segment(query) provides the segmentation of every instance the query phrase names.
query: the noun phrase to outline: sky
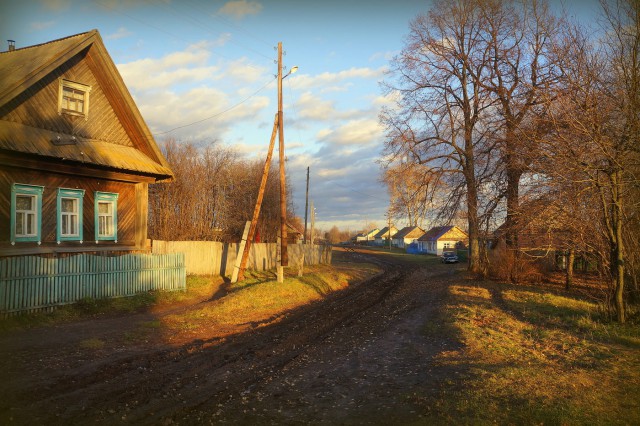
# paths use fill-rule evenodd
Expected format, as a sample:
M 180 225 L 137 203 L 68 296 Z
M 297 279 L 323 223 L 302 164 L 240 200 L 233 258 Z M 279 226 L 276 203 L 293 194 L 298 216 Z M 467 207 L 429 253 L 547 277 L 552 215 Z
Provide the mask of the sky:
M 390 104 L 381 87 L 390 59 L 401 50 L 412 18 L 429 10 L 431 0 L 231 0 L 0 0 L 0 44 L 11 38 L 19 48 L 97 29 L 153 135 L 160 145 L 168 138 L 204 146 L 216 143 L 233 148 L 248 158 L 265 160 L 277 107 L 277 43 L 283 44 L 285 73 L 296 65 L 299 70 L 283 80 L 283 99 L 286 172 L 293 186 L 293 201 L 296 215 L 304 219 L 307 166 L 310 171 L 309 196 L 316 210 L 316 227 L 327 230 L 335 225 L 342 230 L 358 231 L 371 223 L 383 228 L 390 198 L 380 179 L 380 160 L 384 142 L 384 130 L 377 119 L 382 107 Z M 597 0 L 563 2 L 570 11 L 587 19 L 597 7 Z M 407 225 L 397 220 L 396 227 Z

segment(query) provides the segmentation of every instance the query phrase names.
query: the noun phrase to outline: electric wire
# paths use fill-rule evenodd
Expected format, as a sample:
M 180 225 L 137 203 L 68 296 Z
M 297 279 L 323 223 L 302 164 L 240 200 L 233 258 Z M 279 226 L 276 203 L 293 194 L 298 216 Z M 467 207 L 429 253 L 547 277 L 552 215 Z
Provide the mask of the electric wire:
M 166 131 L 153 133 L 153 136 L 159 136 L 167 134 L 179 129 L 185 128 L 215 118 L 224 114 L 230 111 L 246 102 L 250 99 L 255 96 L 263 90 L 272 83 L 275 79 L 270 80 L 256 91 L 239 102 L 222 111 L 208 117 L 183 125 L 176 127 Z

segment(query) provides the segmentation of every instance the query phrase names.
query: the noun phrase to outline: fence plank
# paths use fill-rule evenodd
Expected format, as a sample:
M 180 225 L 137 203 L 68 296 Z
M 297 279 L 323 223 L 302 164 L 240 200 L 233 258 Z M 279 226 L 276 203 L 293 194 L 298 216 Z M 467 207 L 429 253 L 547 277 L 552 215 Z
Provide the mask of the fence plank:
M 75 302 L 86 297 L 95 298 L 129 296 L 140 292 L 152 290 L 186 290 L 186 272 L 184 254 L 178 253 L 162 255 L 132 254 L 111 257 L 82 254 L 74 256 L 54 258 L 42 258 L 35 256 L 0 258 L 0 315 L 39 310 Z

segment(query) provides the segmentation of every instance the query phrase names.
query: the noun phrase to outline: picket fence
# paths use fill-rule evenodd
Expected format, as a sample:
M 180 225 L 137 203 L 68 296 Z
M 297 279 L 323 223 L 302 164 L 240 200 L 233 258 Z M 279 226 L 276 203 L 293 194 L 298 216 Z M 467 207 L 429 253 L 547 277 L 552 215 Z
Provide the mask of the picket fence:
M 137 293 L 153 290 L 186 290 L 186 272 L 183 253 L 161 254 L 130 254 L 119 256 L 99 256 L 88 254 L 52 258 L 33 256 L 11 257 L 0 259 L 0 315 L 4 316 L 20 312 L 31 312 L 50 309 L 56 306 L 69 304 L 85 298 L 107 298 L 133 295 Z

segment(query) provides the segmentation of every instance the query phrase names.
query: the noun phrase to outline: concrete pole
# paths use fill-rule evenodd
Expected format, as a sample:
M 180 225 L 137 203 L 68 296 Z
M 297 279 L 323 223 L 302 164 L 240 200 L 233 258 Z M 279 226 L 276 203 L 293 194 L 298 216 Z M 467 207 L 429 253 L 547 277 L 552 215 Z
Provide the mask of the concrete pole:
M 309 167 L 307 167 L 307 173 L 306 188 L 305 209 L 305 223 L 304 227 L 303 244 L 307 244 L 307 226 L 308 208 L 309 186 Z
M 278 121 L 279 147 L 280 189 L 280 216 L 281 255 L 280 268 L 288 265 L 287 240 L 286 217 L 287 219 L 286 200 L 286 185 L 285 164 L 284 141 L 283 114 L 282 87 L 282 82 L 283 78 L 282 71 L 282 44 L 280 41 L 278 44 Z

